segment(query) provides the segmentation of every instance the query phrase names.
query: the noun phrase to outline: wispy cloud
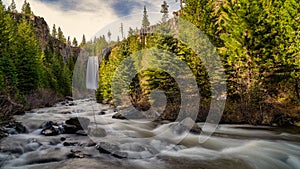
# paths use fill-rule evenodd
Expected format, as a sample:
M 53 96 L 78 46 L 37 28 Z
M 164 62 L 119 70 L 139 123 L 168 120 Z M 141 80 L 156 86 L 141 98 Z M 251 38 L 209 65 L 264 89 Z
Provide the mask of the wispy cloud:
M 44 17 L 48 24 L 51 29 L 53 24 L 61 27 L 64 32 L 65 36 L 75 37 L 81 41 L 82 36 L 83 32 L 87 38 L 91 38 L 94 34 L 111 23 L 116 21 L 125 16 L 133 14 L 137 14 L 141 16 L 136 18 L 141 20 L 142 16 L 143 6 L 146 5 L 149 12 L 159 12 L 162 0 L 154 0 L 150 1 L 146 0 L 27 0 L 31 5 L 32 10 L 36 15 Z M 175 3 L 175 0 L 167 0 L 170 6 L 170 11 L 171 11 L 177 8 L 178 10 L 178 4 Z M 24 0 L 15 0 L 18 9 L 21 9 Z M 4 4 L 10 4 L 12 0 L 4 0 Z

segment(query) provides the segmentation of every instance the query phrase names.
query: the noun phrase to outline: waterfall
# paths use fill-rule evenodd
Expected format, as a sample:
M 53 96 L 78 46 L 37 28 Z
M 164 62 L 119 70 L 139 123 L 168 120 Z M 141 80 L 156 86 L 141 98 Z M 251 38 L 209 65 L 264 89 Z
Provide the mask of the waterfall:
M 90 56 L 88 60 L 86 75 L 86 87 L 87 89 L 91 89 L 96 90 L 98 87 L 98 76 L 99 64 L 98 57 L 96 56 Z

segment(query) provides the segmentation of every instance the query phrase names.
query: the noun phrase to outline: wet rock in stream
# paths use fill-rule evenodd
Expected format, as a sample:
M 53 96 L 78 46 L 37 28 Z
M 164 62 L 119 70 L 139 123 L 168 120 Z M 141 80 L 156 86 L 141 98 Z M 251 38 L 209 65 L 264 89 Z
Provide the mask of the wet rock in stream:
M 92 155 L 87 152 L 83 150 L 75 149 L 71 149 L 70 153 L 66 156 L 69 158 L 82 158 L 91 157 Z
M 129 155 L 125 152 L 121 152 L 120 149 L 120 147 L 116 145 L 109 143 L 105 142 L 101 142 L 96 145 L 96 149 L 101 153 L 106 154 L 110 154 L 115 157 L 118 158 L 127 158 L 128 156 Z
M 120 113 L 117 113 L 113 115 L 112 118 L 122 120 L 127 120 L 127 118 Z
M 11 134 L 17 134 L 28 133 L 28 129 L 21 123 L 16 121 L 11 121 L 6 125 L 5 125 L 4 129 L 6 133 Z
M 67 124 L 63 125 L 64 131 L 64 133 L 71 134 L 76 134 L 77 131 L 80 130 L 77 126 L 73 125 L 65 125 Z
M 102 111 L 97 114 L 99 115 L 105 115 L 106 113 L 103 109 Z
M 43 130 L 41 132 L 42 135 L 49 136 L 54 136 L 64 133 L 64 130 L 63 126 L 57 123 L 55 123 L 51 121 L 49 121 L 42 125 Z
M 121 159 L 128 158 L 128 153 L 119 151 L 115 151 L 117 152 L 113 152 L 111 155 L 114 157 Z
M 73 125 L 75 126 L 80 130 L 87 129 L 88 125 L 89 125 L 90 121 L 88 118 L 80 117 L 74 117 L 70 119 L 65 121 L 65 123 L 69 125 Z
M 87 136 L 87 135 L 84 131 L 85 128 L 86 130 L 88 126 L 90 122 L 91 121 L 87 118 L 79 117 L 73 117 L 75 118 L 70 118 L 70 119 L 65 121 L 65 124 L 61 124 L 50 121 L 43 124 L 41 126 L 42 129 L 41 134 L 47 136 L 54 136 L 62 134 L 75 134 L 83 136 Z
M 62 144 L 66 147 L 72 146 L 76 146 L 80 144 L 77 142 L 65 142 Z
M 60 103 L 60 104 L 64 106 L 75 106 L 76 104 L 72 101 L 67 100 Z

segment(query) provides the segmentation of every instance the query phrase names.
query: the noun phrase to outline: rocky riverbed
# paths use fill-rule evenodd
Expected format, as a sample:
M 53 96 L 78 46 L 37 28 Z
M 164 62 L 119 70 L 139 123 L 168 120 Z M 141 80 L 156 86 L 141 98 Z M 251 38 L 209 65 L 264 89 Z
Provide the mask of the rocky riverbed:
M 216 132 L 204 143 L 199 143 L 199 135 L 203 123 L 189 125 L 194 122 L 189 119 L 181 123 L 173 122 L 151 122 L 144 120 L 129 120 L 122 116 L 108 105 L 97 104 L 92 100 L 64 101 L 50 108 L 36 109 L 15 117 L 18 122 L 18 127 L 11 125 L 4 128 L 10 135 L 0 141 L 0 168 L 44 169 L 51 168 L 69 169 L 78 168 L 110 168 L 145 168 L 149 169 L 166 168 L 197 168 L 216 169 L 220 168 L 229 169 L 260 169 L 264 168 L 281 169 L 296 169 L 300 167 L 300 135 L 286 130 L 260 126 L 238 125 L 220 125 Z

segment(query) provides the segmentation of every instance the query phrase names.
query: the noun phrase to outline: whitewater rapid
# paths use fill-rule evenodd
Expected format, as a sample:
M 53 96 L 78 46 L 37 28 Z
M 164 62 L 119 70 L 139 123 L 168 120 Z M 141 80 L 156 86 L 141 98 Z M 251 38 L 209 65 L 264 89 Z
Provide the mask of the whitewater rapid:
M 50 108 L 36 109 L 28 112 L 24 115 L 14 117 L 27 128 L 28 133 L 10 135 L 6 138 L 2 139 L 0 145 L 0 164 L 1 168 L 43 169 L 48 168 L 143 168 L 151 169 L 164 168 L 202 168 L 259 169 L 296 169 L 300 168 L 300 135 L 269 127 L 244 125 L 220 125 L 215 133 L 204 143 L 200 144 L 198 135 L 191 134 L 187 132 L 178 134 L 172 127 L 177 123 L 162 123 L 142 121 L 123 120 L 113 119 L 112 116 L 116 113 L 114 109 L 108 105 L 97 104 L 92 100 L 78 100 L 66 104 L 60 103 Z M 83 136 L 68 134 L 63 134 L 56 136 L 44 136 L 40 134 L 42 130 L 39 126 L 48 121 L 52 121 L 60 123 L 72 117 L 84 117 L 89 118 L 91 122 L 89 127 L 96 128 L 101 128 L 105 130 L 107 134 L 105 137 L 99 137 Z M 101 153 L 95 148 L 95 144 L 101 142 L 111 143 L 117 145 L 121 151 L 128 154 L 127 159 L 119 159 L 106 154 Z M 72 158 L 69 154 L 74 151 L 82 153 L 83 158 Z M 65 142 L 74 143 L 74 145 L 66 146 Z M 203 123 L 198 123 L 199 127 L 203 126 Z

